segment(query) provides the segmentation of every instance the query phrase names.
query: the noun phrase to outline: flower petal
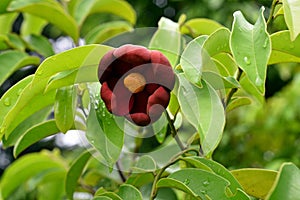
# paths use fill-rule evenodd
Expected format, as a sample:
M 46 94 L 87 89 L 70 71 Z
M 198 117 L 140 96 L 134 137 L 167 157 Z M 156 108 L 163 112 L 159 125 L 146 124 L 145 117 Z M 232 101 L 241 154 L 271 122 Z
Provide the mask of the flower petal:
M 151 121 L 149 116 L 147 114 L 143 113 L 133 113 L 135 114 L 126 115 L 126 118 L 130 121 L 134 123 L 139 126 L 144 126 L 148 125 Z
M 100 92 L 102 100 L 103 100 L 109 112 L 112 112 L 111 104 L 112 100 L 111 102 L 113 94 L 108 85 L 107 82 L 104 82 L 102 85 Z
M 114 56 L 123 61 L 131 64 L 135 66 L 136 66 L 147 63 L 150 61 L 150 50 L 144 47 L 135 45 L 126 44 L 116 49 L 113 54 Z
M 173 89 L 175 82 L 175 76 L 172 68 L 168 60 L 167 59 L 161 52 L 153 50 L 151 53 L 151 61 L 153 65 L 153 71 L 155 80 L 154 82 L 163 86 L 169 90 L 171 91 Z
M 131 111 L 131 113 L 145 113 L 146 115 L 147 111 L 147 107 L 148 99 L 149 96 L 147 92 L 146 91 L 142 91 L 142 92 L 137 93 L 133 95 L 134 97 L 134 103 L 133 107 Z
M 160 113 L 162 112 L 161 109 L 151 109 L 154 105 L 160 105 L 164 108 L 166 108 L 168 105 L 170 97 L 170 93 L 162 86 L 161 86 L 149 97 L 148 101 L 147 110 L 149 114 L 150 109 L 151 111 L 152 112 Z
M 102 58 L 99 64 L 98 69 L 98 78 L 101 84 L 109 78 L 111 74 L 112 70 L 111 64 L 115 61 L 116 58 L 113 55 L 113 51 L 114 53 L 115 49 L 111 49 L 113 50 L 108 51 Z

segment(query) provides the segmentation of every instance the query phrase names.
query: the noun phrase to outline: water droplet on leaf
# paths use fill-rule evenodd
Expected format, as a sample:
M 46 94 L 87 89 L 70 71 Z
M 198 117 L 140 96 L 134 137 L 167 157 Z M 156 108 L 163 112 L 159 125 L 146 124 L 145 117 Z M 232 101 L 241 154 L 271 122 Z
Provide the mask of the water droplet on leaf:
M 11 101 L 10 97 L 6 97 L 8 98 L 5 98 L 3 103 L 4 103 L 5 106 L 10 106 L 11 105 Z
M 210 183 L 208 180 L 203 182 L 203 186 L 208 186 Z
M 266 38 L 264 42 L 263 48 L 266 48 L 268 44 L 268 38 Z
M 205 195 L 207 192 L 206 190 L 201 190 L 200 192 Z
M 185 179 L 183 183 L 186 185 L 187 185 L 191 182 L 190 181 L 189 179 Z
M 261 86 L 263 84 L 263 80 L 259 77 L 257 77 L 255 81 L 255 83 L 257 86 Z
M 244 62 L 248 65 L 252 64 L 251 63 L 250 59 L 248 58 L 250 57 L 245 56 L 244 58 Z

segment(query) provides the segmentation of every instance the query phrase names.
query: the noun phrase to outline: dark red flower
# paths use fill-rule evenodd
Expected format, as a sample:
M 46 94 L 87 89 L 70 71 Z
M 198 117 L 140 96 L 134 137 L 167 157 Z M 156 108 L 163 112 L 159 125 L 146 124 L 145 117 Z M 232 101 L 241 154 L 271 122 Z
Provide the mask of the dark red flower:
M 154 50 L 149 50 L 142 46 L 130 45 L 124 45 L 106 53 L 101 60 L 99 65 L 98 72 L 99 81 L 102 85 L 101 90 L 101 96 L 108 110 L 112 113 L 119 116 L 124 116 L 132 122 L 140 126 L 145 126 L 156 121 L 168 105 L 170 97 L 170 91 L 173 89 L 175 81 L 175 77 L 171 66 L 168 60 L 161 52 Z

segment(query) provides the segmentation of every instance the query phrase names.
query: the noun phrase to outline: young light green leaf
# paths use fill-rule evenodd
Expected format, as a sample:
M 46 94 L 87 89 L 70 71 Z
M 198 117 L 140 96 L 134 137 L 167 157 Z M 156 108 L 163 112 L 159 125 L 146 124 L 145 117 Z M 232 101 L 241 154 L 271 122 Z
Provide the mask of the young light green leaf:
M 291 163 L 284 163 L 281 167 L 274 184 L 271 190 L 266 198 L 268 200 L 278 200 L 276 199 L 293 200 L 298 199 L 300 195 L 300 171 L 298 167 L 295 164 Z
M 90 93 L 91 97 L 91 110 L 88 117 L 87 122 L 87 138 L 89 141 L 95 148 L 104 158 L 108 167 L 112 168 L 115 163 L 118 159 L 122 149 L 124 141 L 124 132 L 121 127 L 124 119 L 120 117 L 120 121 L 116 122 L 117 118 L 113 117 L 112 114 L 107 111 L 104 102 L 100 99 L 100 95 L 97 93 Z M 89 86 L 94 88 L 95 91 L 100 91 L 99 87 L 100 85 L 99 83 L 95 84 Z
M 22 23 L 20 32 L 21 32 L 22 37 L 26 37 L 33 34 L 35 35 L 39 35 L 41 34 L 44 27 L 47 23 L 47 21 L 41 18 L 27 13 L 23 13 L 23 17 L 24 19 Z
M 45 171 L 50 172 L 53 170 L 64 170 L 65 168 L 62 161 L 56 158 L 54 158 L 46 154 L 42 153 L 32 153 L 22 157 L 16 161 L 6 169 L 1 179 L 1 197 L 6 200 L 11 194 L 16 189 L 31 178 Z M 46 175 L 47 173 L 42 174 Z
M 246 193 L 250 195 L 258 198 L 265 199 L 271 188 L 274 183 L 277 173 L 278 172 L 270 170 L 262 169 L 252 169 L 248 168 L 250 169 L 240 169 L 231 171 L 232 174 L 238 181 L 242 186 Z
M 55 54 L 51 44 L 48 39 L 41 35 L 32 35 L 32 34 L 24 37 L 24 39 L 26 42 L 29 49 L 38 53 L 45 57 L 45 58 L 51 56 Z
M 231 55 L 227 53 L 220 53 L 212 57 L 212 59 L 215 63 L 217 67 L 217 68 L 222 76 L 234 76 L 236 73 L 238 69 L 238 67 Z
M 209 36 L 205 42 L 204 41 L 203 47 L 211 57 L 212 57 L 220 53 L 231 53 L 230 46 L 229 48 L 230 31 L 226 28 L 219 28 Z
M 202 81 L 203 88 L 199 88 L 189 83 L 181 73 L 178 75 L 180 87 L 179 85 L 178 97 L 179 103 L 181 107 L 182 112 L 188 121 L 195 127 L 198 132 L 203 151 L 205 156 L 210 156 L 213 151 L 217 146 L 221 139 L 225 123 L 225 118 L 224 109 L 221 101 L 216 91 L 208 84 L 204 81 Z
M 46 20 L 47 21 L 53 24 L 73 38 L 75 42 L 77 42 L 79 38 L 79 31 L 75 21 L 64 9 L 58 2 L 50 0 L 29 0 L 25 1 L 21 0 L 13 0 L 10 4 L 8 8 L 9 11 L 16 11 L 28 13 L 36 16 Z
M 7 8 L 9 4 L 12 0 L 2 0 L 0 6 L 0 14 L 7 13 Z
M 26 47 L 24 42 L 19 35 L 18 35 L 14 33 L 11 33 L 7 34 L 8 39 L 7 42 L 10 47 L 14 49 L 16 49 L 20 51 L 24 52 Z
M 79 25 L 81 26 L 86 18 L 90 15 L 95 13 L 99 13 L 103 12 L 107 13 L 111 13 L 120 17 L 128 21 L 132 24 L 135 24 L 136 20 L 136 15 L 134 10 L 130 4 L 128 2 L 120 0 L 78 0 L 72 7 L 73 15 Z
M 181 32 L 184 34 L 188 34 L 195 38 L 201 35 L 209 35 L 214 32 L 218 29 L 224 26 L 215 21 L 210 19 L 202 18 L 196 18 L 188 21 L 181 27 Z
M 275 33 L 271 35 L 272 47 L 272 51 L 268 64 L 273 64 L 287 62 L 300 62 L 300 36 L 299 36 L 292 41 L 291 42 L 290 35 L 290 31 L 286 30 L 282 31 L 280 31 Z
M 64 87 L 57 90 L 55 99 L 54 108 L 54 113 L 55 121 L 57 126 L 61 132 L 65 133 L 71 128 L 74 123 L 75 113 L 77 103 L 76 88 L 72 85 L 70 86 Z
M 23 134 L 18 140 L 15 145 L 13 153 L 14 155 L 14 157 L 16 157 L 24 150 L 31 145 L 48 136 L 55 134 L 59 132 L 59 130 L 56 125 L 55 120 L 50 120 L 38 124 L 32 127 Z
M 265 83 L 266 77 L 267 63 L 269 59 L 271 51 L 271 46 L 270 39 L 269 35 L 266 30 L 266 24 L 263 13 L 264 9 L 262 6 L 259 17 L 254 25 L 250 24 L 244 17 L 240 11 L 234 12 L 234 18 L 230 44 L 231 49 L 234 57 L 237 63 L 246 74 L 255 87 L 258 89 L 262 96 L 265 92 Z
M 235 108 L 239 108 L 238 107 L 251 104 L 251 102 L 252 102 L 250 98 L 246 97 L 235 97 L 234 98 L 233 97 L 229 103 L 230 104 L 226 107 L 226 111 L 227 113 L 235 109 Z
M 87 44 L 100 43 L 101 43 L 105 41 L 122 33 L 127 32 L 133 30 L 132 26 L 128 23 L 123 21 L 112 21 L 114 22 L 109 22 L 101 24 L 93 29 L 85 36 L 85 40 Z
M 0 54 L 0 61 L 1 65 L 0 70 L 0 85 L 15 71 L 25 66 L 30 64 L 37 65 L 40 63 L 39 58 L 31 56 L 28 56 L 26 53 L 14 50 L 10 51 L 7 51 Z
M 190 82 L 200 87 L 202 87 L 201 82 L 201 78 L 203 69 L 205 64 L 204 57 L 202 56 L 203 48 L 202 46 L 207 38 L 207 36 L 199 36 L 190 42 L 184 50 L 181 56 L 180 60 L 180 64 L 183 70 L 185 75 Z
M 300 24 L 299 20 L 300 16 L 300 2 L 296 0 L 282 0 L 283 5 L 284 15 L 285 21 L 291 33 L 290 37 L 291 41 L 294 41 L 299 34 L 300 32 Z
M 91 156 L 91 152 L 89 151 L 85 151 L 73 162 L 69 170 L 68 170 L 65 182 L 65 187 L 66 193 L 67 195 L 70 200 L 73 200 L 73 194 L 77 186 L 77 182 L 83 171 L 83 170 Z
M 168 59 L 173 67 L 174 68 L 177 64 L 181 49 L 181 38 L 182 40 L 179 30 L 179 25 L 169 19 L 162 17 L 158 23 L 158 29 L 153 36 L 150 42 L 149 47 L 151 49 L 155 49 L 161 51 Z
M 142 195 L 138 189 L 131 185 L 127 184 L 124 184 L 119 187 L 118 195 L 124 200 L 143 200 Z
M 11 32 L 12 29 L 12 25 L 13 23 L 16 19 L 18 15 L 17 13 L 7 13 L 5 14 L 1 14 L 0 17 L 0 34 L 4 34 L 5 35 Z M 0 6 L 0 10 L 2 6 L 3 6 L 4 2 L 1 2 Z
M 155 171 L 156 169 L 156 165 L 155 161 L 151 156 L 145 155 L 139 158 L 137 162 L 133 168 L 133 172 L 135 173 L 135 172 L 139 173 L 137 172 L 148 172 Z

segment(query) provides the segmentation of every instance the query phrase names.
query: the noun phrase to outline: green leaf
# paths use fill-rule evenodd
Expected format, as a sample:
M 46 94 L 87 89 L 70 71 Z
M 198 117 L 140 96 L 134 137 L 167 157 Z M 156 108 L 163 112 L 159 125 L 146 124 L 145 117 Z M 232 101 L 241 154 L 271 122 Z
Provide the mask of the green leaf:
M 166 56 L 173 67 L 174 68 L 177 64 L 181 49 L 181 38 L 182 40 L 179 30 L 179 25 L 169 19 L 162 17 L 158 23 L 158 29 L 154 34 L 150 42 L 149 47 L 151 49 L 155 49 L 160 51 Z
M 275 33 L 271 35 L 272 47 L 272 51 L 268 64 L 273 64 L 287 62 L 296 62 L 300 63 L 300 36 L 299 36 L 292 41 L 291 42 L 290 35 L 290 31 L 286 30 L 282 31 L 280 31 Z
M 23 134 L 18 140 L 15 145 L 13 153 L 14 155 L 14 157 L 16 157 L 24 150 L 31 145 L 48 136 L 55 134 L 59 132 L 59 130 L 56 125 L 55 120 L 48 120 L 50 121 L 43 122 L 36 125 L 32 127 Z
M 152 183 L 154 179 L 154 177 L 153 172 L 148 172 L 146 173 L 134 173 L 130 175 L 126 181 L 127 184 L 134 185 L 136 187 L 140 187 L 149 183 Z
M 101 24 L 93 29 L 85 36 L 85 40 L 87 44 L 100 43 L 101 43 L 107 40 L 120 34 L 126 32 L 131 31 L 133 30 L 132 26 L 128 23 L 123 21 L 112 21 L 114 22 L 109 22 Z
M 299 34 L 300 32 L 300 24 L 299 20 L 300 16 L 300 2 L 295 0 L 282 0 L 283 5 L 284 15 L 285 21 L 288 27 L 291 32 L 290 39 L 291 37 L 291 41 L 294 41 Z
M 252 100 L 247 97 L 235 97 L 231 99 L 228 106 L 226 108 L 226 113 L 227 113 L 235 109 L 235 108 L 239 108 L 238 107 L 251 104 Z
M 202 48 L 203 44 L 207 38 L 207 36 L 199 36 L 190 42 L 184 50 L 181 56 L 180 60 L 180 64 L 183 70 L 185 75 L 190 82 L 200 87 L 202 87 L 201 82 L 201 78 L 203 69 L 205 64 L 206 64 L 206 60 L 204 59 L 208 58 L 202 55 L 207 52 Z
M 156 165 L 155 161 L 152 157 L 147 155 L 144 155 L 140 157 L 137 162 L 133 168 L 133 172 L 135 173 L 136 172 L 148 172 L 155 171 L 156 169 Z
M 92 102 L 91 107 L 92 108 L 89 114 L 87 121 L 87 138 L 89 141 L 95 148 L 104 158 L 108 167 L 112 168 L 115 163 L 118 159 L 122 149 L 124 141 L 124 132 L 122 126 L 124 119 L 120 117 L 119 120 L 106 110 L 104 102 L 100 99 L 99 92 L 100 91 L 99 87 L 100 83 L 97 83 L 90 87 L 94 87 L 93 91 L 90 91 L 91 99 Z
M 199 199 L 239 199 L 239 200 L 246 199 L 250 199 L 246 196 L 241 196 L 242 191 L 240 189 L 234 196 L 228 192 L 228 187 L 230 184 L 228 181 L 218 175 L 201 169 L 188 168 L 186 169 L 182 169 L 177 171 L 173 173 L 167 178 L 163 178 L 158 181 L 157 187 L 169 187 L 176 188 L 185 192 L 193 196 L 194 198 Z
M 33 56 L 29 56 L 25 53 L 18 51 L 13 51 L 15 50 L 11 51 L 7 51 L 0 54 L 0 61 L 1 65 L 0 70 L 0 85 L 14 72 L 19 69 L 23 67 L 31 64 L 34 65 L 38 65 L 40 61 L 39 62 L 39 58 Z
M 241 88 L 243 90 L 250 95 L 251 99 L 255 100 L 260 104 L 262 105 L 263 104 L 265 100 L 264 95 L 263 97 L 257 87 L 254 86 L 254 85 L 247 76 L 243 75 L 242 76 L 239 82 L 240 82 Z
M 79 33 L 78 28 L 75 21 L 74 20 L 64 9 L 58 2 L 50 0 L 29 0 L 25 1 L 21 0 L 13 0 L 10 4 L 8 8 L 9 11 L 16 11 L 28 13 L 36 16 L 46 20 L 47 21 L 53 24 L 73 38 L 75 42 L 77 42 L 79 38 Z
M 35 113 L 26 119 L 15 128 L 9 136 L 10 137 L 5 138 L 5 136 L 2 140 L 4 148 L 5 147 L 9 147 L 15 145 L 19 138 L 23 137 L 24 134 L 28 133 L 28 130 L 44 121 L 48 118 L 53 109 L 51 106 L 49 106 Z
M 180 87 L 179 85 L 178 97 L 179 103 L 181 107 L 182 112 L 188 121 L 195 127 L 198 132 L 204 155 L 208 156 L 212 154 L 213 150 L 216 148 L 222 137 L 222 133 L 224 128 L 225 122 L 225 118 L 224 109 L 221 101 L 216 91 L 208 84 L 204 81 L 202 81 L 202 88 L 199 88 L 191 84 L 186 80 L 182 74 L 179 74 L 178 76 Z
M 226 77 L 227 76 L 234 76 L 236 73 L 238 69 L 238 67 L 231 55 L 227 53 L 220 53 L 212 57 L 212 59 L 215 63 L 217 67 L 217 68 L 221 75 Z
M 12 0 L 2 0 L 0 6 L 0 14 L 7 13 L 7 8 L 9 4 Z
M 274 185 L 266 199 L 271 200 L 283 199 L 286 200 L 294 200 L 299 198 L 300 194 L 300 171 L 298 167 L 295 164 L 291 163 L 284 163 L 281 167 L 279 172 L 276 178 Z
M 86 18 L 90 15 L 96 13 L 110 13 L 118 16 L 123 18 L 128 21 L 132 24 L 135 24 L 136 20 L 136 15 L 134 10 L 130 4 L 128 2 L 120 0 L 81 0 L 76 2 L 72 9 L 74 18 L 76 19 L 77 23 L 81 26 Z
M 4 14 L 0 15 L 0 34 L 5 34 L 3 35 L 9 34 L 12 30 L 12 25 L 13 23 L 16 19 L 18 15 L 17 13 L 6 13 L 8 14 Z M 0 5 L 0 11 L 2 6 L 3 6 L 2 1 Z
M 248 168 L 250 169 L 241 169 L 230 171 L 233 175 L 238 181 L 242 186 L 245 192 L 252 196 L 259 198 L 264 199 L 269 192 L 271 188 L 274 183 L 277 173 L 278 172 L 270 170 L 262 169 L 252 169 Z
M 43 36 L 39 35 L 27 35 L 24 39 L 27 43 L 27 45 L 30 50 L 35 51 L 45 57 L 48 57 L 54 55 L 55 53 L 50 42 L 49 43 L 48 39 Z
M 44 92 L 47 86 L 49 79 L 54 75 L 61 72 L 70 70 L 74 70 L 91 65 L 95 66 L 95 64 L 99 62 L 102 57 L 111 47 L 104 46 L 100 45 L 88 45 L 86 46 L 78 47 L 50 57 L 45 60 L 39 67 L 36 72 L 31 84 L 27 86 L 21 94 L 17 103 L 11 108 L 9 113 L 7 113 L 4 119 L 0 131 L 2 135 L 5 131 L 7 138 L 15 127 L 32 114 L 40 109 L 45 107 L 54 103 L 55 95 L 55 91 L 51 90 L 51 91 Z M 97 78 L 97 72 L 92 76 Z
M 188 21 L 181 27 L 181 32 L 184 34 L 189 34 L 195 38 L 196 37 L 202 35 L 209 35 L 214 32 L 218 29 L 224 26 L 215 21 L 210 19 L 202 18 L 196 18 Z
M 5 199 L 10 196 L 11 193 L 21 185 L 27 181 L 31 178 L 40 174 L 47 171 L 48 172 L 52 170 L 63 170 L 64 166 L 62 162 L 56 158 L 54 158 L 46 154 L 42 153 L 33 153 L 24 156 L 20 158 L 8 167 L 5 171 L 1 179 L 1 186 L 0 184 L 2 198 Z
M 14 33 L 11 33 L 7 35 L 8 39 L 7 42 L 10 47 L 14 49 L 16 49 L 20 51 L 23 51 L 24 52 L 26 47 L 24 42 L 20 37 L 20 36 Z
M 70 86 L 64 87 L 57 90 L 55 99 L 54 108 L 54 115 L 55 121 L 57 126 L 61 132 L 65 133 L 71 128 L 74 123 L 75 113 L 77 103 L 76 92 L 76 88 L 72 85 Z
M 167 200 L 165 199 L 172 200 L 178 200 L 178 198 L 174 190 L 170 188 L 160 188 L 157 193 L 156 198 L 155 196 L 155 200 Z
M 159 120 L 152 124 L 152 127 L 156 138 L 158 142 L 162 144 L 165 141 L 168 130 L 168 123 L 166 118 L 165 115 L 162 115 Z
M 122 184 L 124 185 L 121 185 L 119 189 L 118 194 L 123 200 L 143 200 L 142 195 L 138 189 L 131 185 L 127 184 Z
M 69 199 L 73 200 L 73 194 L 77 186 L 77 182 L 83 171 L 83 170 L 91 156 L 91 152 L 89 151 L 85 151 L 73 162 L 69 170 L 68 170 L 65 182 L 65 187 L 66 193 Z
M 203 45 L 203 47 L 211 57 L 212 57 L 220 53 L 231 53 L 230 46 L 229 48 L 230 31 L 226 28 L 219 28 L 219 29 L 212 33 L 205 41 Z
M 47 21 L 41 18 L 34 15 L 29 14 L 27 13 L 23 13 L 23 17 L 24 19 L 22 23 L 20 32 L 21 32 L 22 37 L 25 37 L 33 34 L 35 35 L 39 35 L 41 34 L 44 27 L 47 23 Z
M 266 77 L 267 63 L 269 59 L 271 51 L 271 47 L 270 38 L 266 30 L 266 25 L 263 14 L 264 9 L 262 6 L 259 17 L 254 25 L 250 24 L 244 17 L 240 11 L 235 12 L 234 15 L 233 27 L 232 31 L 230 44 L 233 55 L 237 63 L 246 74 L 255 87 L 257 88 L 262 95 L 265 93 L 265 83 Z

